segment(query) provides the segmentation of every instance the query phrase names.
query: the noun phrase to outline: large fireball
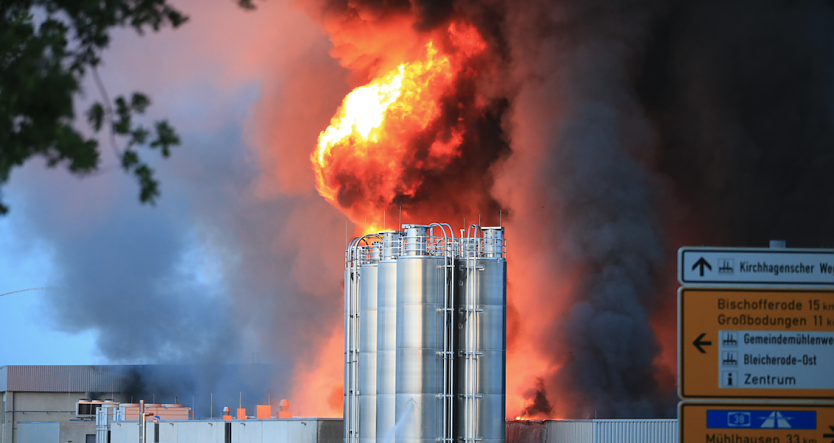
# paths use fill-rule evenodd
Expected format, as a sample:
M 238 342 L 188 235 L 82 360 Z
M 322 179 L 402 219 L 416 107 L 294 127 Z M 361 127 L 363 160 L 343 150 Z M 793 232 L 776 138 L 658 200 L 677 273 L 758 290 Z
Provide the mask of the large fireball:
M 453 53 L 444 53 L 432 40 L 425 44 L 422 58 L 401 64 L 395 69 L 355 89 L 346 96 L 329 126 L 319 136 L 317 146 L 311 157 L 319 193 L 336 206 L 342 208 L 354 222 L 382 227 L 385 210 L 401 199 L 413 197 L 424 183 L 427 171 L 442 169 L 461 154 L 461 144 L 467 129 L 462 119 L 451 124 L 440 122 L 444 97 L 454 96 L 457 82 L 464 76 L 473 74 L 466 67 L 469 60 L 484 50 L 485 45 L 474 28 L 453 24 L 446 31 Z

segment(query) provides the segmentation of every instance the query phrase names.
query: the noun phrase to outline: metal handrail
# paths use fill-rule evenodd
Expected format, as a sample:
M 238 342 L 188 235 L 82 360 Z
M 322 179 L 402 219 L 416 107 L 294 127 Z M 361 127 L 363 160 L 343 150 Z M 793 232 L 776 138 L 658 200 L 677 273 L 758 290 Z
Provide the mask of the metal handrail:
M 472 257 L 485 257 L 485 239 L 481 237 L 464 237 L 460 239 L 449 237 L 428 235 L 416 237 L 426 245 L 425 256 L 443 257 L 451 252 L 455 257 L 465 258 Z M 376 238 L 379 234 L 370 234 L 361 238 L 374 240 L 374 242 L 363 245 L 356 245 L 356 252 L 353 256 L 357 261 L 357 266 L 375 263 L 380 259 L 379 251 L 374 248 L 380 240 Z M 404 237 L 393 241 L 394 248 L 397 256 L 405 255 L 407 241 Z M 498 256 L 506 259 L 507 239 L 490 239 L 500 243 Z M 350 260 L 346 259 L 346 263 Z
M 467 230 L 467 236 L 463 251 L 467 253 L 466 260 L 467 284 L 465 310 L 466 308 L 466 338 L 464 348 L 464 358 L 466 378 L 466 384 L 464 390 L 464 442 L 474 441 L 478 438 L 476 434 L 477 427 L 476 418 L 476 391 L 479 384 L 477 379 L 478 375 L 477 367 L 478 351 L 477 334 L 480 317 L 478 313 L 478 290 L 479 292 L 477 258 L 482 255 L 477 252 L 483 251 L 483 237 L 479 243 L 477 234 L 481 232 L 480 225 L 472 224 Z

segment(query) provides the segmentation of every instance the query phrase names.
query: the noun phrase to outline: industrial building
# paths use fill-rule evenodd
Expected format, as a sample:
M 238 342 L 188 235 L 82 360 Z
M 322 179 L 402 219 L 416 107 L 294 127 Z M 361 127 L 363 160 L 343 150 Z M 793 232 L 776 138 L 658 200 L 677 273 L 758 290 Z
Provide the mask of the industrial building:
M 57 431 L 64 437 L 59 441 L 87 442 L 89 436 L 95 437 L 95 417 L 93 412 L 80 419 L 75 408 L 79 401 L 94 398 L 105 398 L 121 401 L 127 400 L 121 394 L 127 381 L 127 373 L 119 366 L 4 366 L 0 367 L 0 394 L 3 398 L 2 417 L 2 432 L 0 436 L 0 443 L 18 443 L 20 434 L 39 435 L 48 428 L 51 433 Z M 23 425 L 32 422 L 52 422 L 49 426 Z
M 297 418 L 293 419 L 211 420 L 196 420 L 145 422 L 146 442 L 151 443 L 342 443 L 343 421 L 338 419 Z M 506 422 L 506 443 L 678 443 L 678 425 L 677 420 L 572 420 L 512 421 Z M 133 443 L 140 441 L 140 423 L 136 421 L 118 421 L 111 424 L 109 437 L 96 439 L 75 430 L 80 427 L 72 422 L 42 422 L 20 423 L 20 443 L 82 442 Z M 60 430 L 60 440 L 56 437 Z
M 583 420 L 507 421 L 506 426 L 507 443 L 678 443 L 678 419 L 644 419 L 624 420 L 602 419 L 588 419 Z
M 275 368 L 268 365 L 249 364 L 243 365 L 70 365 L 65 366 L 31 365 L 0 366 L 0 395 L 3 401 L 0 417 L 0 443 L 19 443 L 22 435 L 61 435 L 60 440 L 34 440 L 41 442 L 59 441 L 76 443 L 94 439 L 96 412 L 85 400 L 107 400 L 121 404 L 157 400 L 161 403 L 178 403 L 176 396 L 189 394 L 189 398 L 180 397 L 183 403 L 193 404 L 193 393 L 197 393 L 197 407 L 207 416 L 219 417 L 222 406 L 238 406 L 239 392 L 244 391 L 243 403 L 266 403 L 269 395 L 263 387 L 269 385 L 276 373 Z M 223 381 L 225 392 L 210 382 Z M 212 380 L 200 384 L 206 373 L 212 374 Z M 200 394 L 204 401 L 200 405 Z
M 218 420 L 163 421 L 159 423 L 147 422 L 146 427 L 147 442 L 172 443 L 342 443 L 342 419 L 336 419 L 296 418 L 298 419 L 280 419 Z M 111 443 L 135 443 L 140 434 L 140 423 L 135 421 L 114 422 L 111 427 Z
M 40 443 L 65 442 L 96 443 L 95 427 L 95 423 L 88 420 L 81 421 L 71 421 L 23 422 L 19 423 L 16 431 L 15 440 L 21 442 L 35 442 Z
M 228 406 L 215 419 L 213 402 L 210 419 L 196 419 L 193 410 L 180 404 L 134 403 L 136 366 L 0 366 L 0 388 L 3 398 L 2 443 L 244 443 L 678 443 L 678 420 L 506 420 L 506 247 L 503 228 L 472 225 L 456 237 L 450 225 L 436 223 L 428 225 L 403 225 L 402 231 L 385 231 L 353 239 L 346 251 L 345 284 L 345 330 L 344 419 L 293 418 L 285 399 L 274 415 L 270 405 L 258 405 L 256 414 L 248 417 L 242 405 L 234 416 Z M 162 379 L 176 378 L 176 371 L 162 371 Z
M 133 382 L 129 370 L 138 367 L 126 366 L 0 366 L 0 388 L 3 396 L 2 443 L 134 443 L 139 440 L 140 423 L 136 406 L 126 394 L 120 392 Z M 253 418 L 240 419 L 229 416 L 225 419 L 189 419 L 190 408 L 177 405 L 147 405 L 147 410 L 161 418 L 156 423 L 151 419 L 146 422 L 146 442 L 151 443 L 343 443 L 343 421 L 339 419 L 298 418 L 280 419 L 275 418 L 259 419 L 254 417 L 272 417 L 282 414 L 278 410 L 265 414 L 253 411 Z M 529 421 L 506 421 L 506 443 L 678 443 L 677 420 L 567 420 Z M 96 416 L 102 407 L 123 412 L 107 415 L 109 419 L 105 424 Z M 85 399 L 101 399 L 97 402 Z M 498 423 L 505 423 L 502 417 Z M 104 401 L 111 398 L 117 401 Z
M 342 419 L 289 419 L 285 420 L 233 420 L 229 422 L 203 420 L 154 423 L 146 423 L 148 442 L 177 443 L 342 443 Z M 572 420 L 516 421 L 506 422 L 507 443 L 678 443 L 677 419 L 667 420 Z M 139 434 L 139 424 L 135 422 L 116 422 L 112 427 L 112 443 L 135 443 Z

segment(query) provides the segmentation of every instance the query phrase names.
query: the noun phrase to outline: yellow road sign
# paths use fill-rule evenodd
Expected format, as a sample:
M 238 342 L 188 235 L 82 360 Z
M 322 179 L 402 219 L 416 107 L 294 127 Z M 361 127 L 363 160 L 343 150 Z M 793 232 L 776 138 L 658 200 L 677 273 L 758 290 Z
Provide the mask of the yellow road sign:
M 834 443 L 834 404 L 821 405 L 739 404 L 714 404 L 681 402 L 679 406 L 679 443 Z
M 679 393 L 682 398 L 771 398 L 834 399 L 834 292 L 817 290 L 783 290 L 699 288 L 681 288 L 678 295 L 679 351 Z

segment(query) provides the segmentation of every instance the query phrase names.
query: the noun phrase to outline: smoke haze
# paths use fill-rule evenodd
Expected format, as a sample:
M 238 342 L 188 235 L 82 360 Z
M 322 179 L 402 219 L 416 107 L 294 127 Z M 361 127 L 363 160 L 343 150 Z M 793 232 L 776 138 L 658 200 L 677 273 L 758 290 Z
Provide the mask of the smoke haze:
M 4 194 L 27 228 L 18 233 L 48 242 L 52 264 L 47 302 L 57 328 L 68 331 L 96 330 L 102 356 L 118 363 L 266 363 L 272 368 L 268 391 L 289 400 L 302 415 L 341 416 L 342 324 L 341 283 L 345 237 L 355 226 L 316 193 L 309 155 L 347 92 L 414 56 L 426 37 L 457 19 L 475 26 L 487 44 L 488 57 L 450 103 L 446 128 L 463 118 L 472 134 L 459 161 L 447 170 L 429 171 L 419 197 L 386 202 L 391 209 L 403 205 L 414 222 L 474 220 L 481 214 L 490 225 L 501 207 L 509 241 L 508 415 L 548 418 L 649 418 L 675 416 L 675 250 L 682 245 L 763 246 L 772 238 L 786 239 L 790 247 L 832 247 L 833 209 L 826 204 L 834 163 L 834 10 L 828 2 L 738 1 L 416 1 L 286 2 L 269 0 L 251 14 L 225 4 L 207 6 L 194 1 L 178 2 L 193 18 L 181 31 L 138 39 L 126 33 L 117 38 L 103 74 L 112 94 L 145 89 L 156 101 L 153 110 L 169 118 L 183 134 L 184 144 L 170 161 L 156 163 L 164 193 L 156 210 L 136 205 L 131 182 L 116 172 L 79 181 L 33 163 L 14 175 Z M 239 382 L 207 369 L 183 384 L 202 395 L 222 384 L 234 393 Z M 146 76 L 134 76 L 150 59 L 162 64 Z
M 815 211 L 827 188 L 831 129 L 830 86 L 831 5 L 826 3 L 646 1 L 430 2 L 357 2 L 328 4 L 323 15 L 361 21 L 370 29 L 388 21 L 387 15 L 410 10 L 416 31 L 427 33 L 458 19 L 475 24 L 490 45 L 492 69 L 480 79 L 478 94 L 507 100 L 510 105 L 499 121 L 512 153 L 491 163 L 497 181 L 489 192 L 509 212 L 511 313 L 524 321 L 511 318 L 508 366 L 508 411 L 523 409 L 528 416 L 585 418 L 674 417 L 674 372 L 674 250 L 684 244 L 764 246 L 769 238 L 785 238 L 793 246 L 820 246 L 830 242 L 822 227 L 831 220 L 830 210 Z M 351 27 L 327 27 L 338 48 Z M 369 59 L 378 58 L 379 48 L 357 45 Z M 554 409 L 539 407 L 545 394 Z
M 208 415 L 209 395 L 215 393 L 215 416 L 222 406 L 236 407 L 241 390 L 245 406 L 265 402 L 269 391 L 274 403 L 289 397 L 294 413 L 323 416 L 341 416 L 341 400 L 333 407 L 327 396 L 303 396 L 296 391 L 309 374 L 323 371 L 327 394 L 341 387 L 341 349 L 326 343 L 339 343 L 341 319 L 340 287 L 347 220 L 314 193 L 311 174 L 298 183 L 281 174 L 295 189 L 261 181 L 261 174 L 272 176 L 277 167 L 251 147 L 268 134 L 253 132 L 254 122 L 271 117 L 258 111 L 258 100 L 290 100 L 274 129 L 276 143 L 293 143 L 292 126 L 308 136 L 297 145 L 310 146 L 348 86 L 344 72 L 330 59 L 326 36 L 300 12 L 279 1 L 266 4 L 255 14 L 248 14 L 230 4 L 204 5 L 199 2 L 180 2 L 194 26 L 137 39 L 131 32 L 117 33 L 101 72 L 111 96 L 138 89 L 148 92 L 154 102 L 152 118 L 169 118 L 185 140 L 168 161 L 151 160 L 159 177 L 163 177 L 162 196 L 155 209 L 138 205 L 133 183 L 116 169 L 105 142 L 103 173 L 79 180 L 60 171 L 47 171 L 37 159 L 15 173 L 6 192 L 21 223 L 16 235 L 46 242 L 51 271 L 43 276 L 54 289 L 43 294 L 55 328 L 71 333 L 94 330 L 99 352 L 109 363 L 190 365 L 187 370 L 170 370 L 171 376 L 140 372 L 136 392 L 159 396 L 176 392 L 186 405 L 195 395 L 199 414 Z M 268 376 L 240 376 L 227 363 L 269 365 Z M 309 171 L 308 151 L 300 154 L 304 166 L 280 164 L 287 171 Z M 234 37 L 221 38 L 216 29 L 235 30 Z M 84 99 L 96 99 L 91 84 Z M 297 44 L 289 48 L 281 43 L 291 38 Z M 299 98 L 294 93 L 305 94 L 306 104 Z M 318 71 L 318 78 L 304 74 Z

